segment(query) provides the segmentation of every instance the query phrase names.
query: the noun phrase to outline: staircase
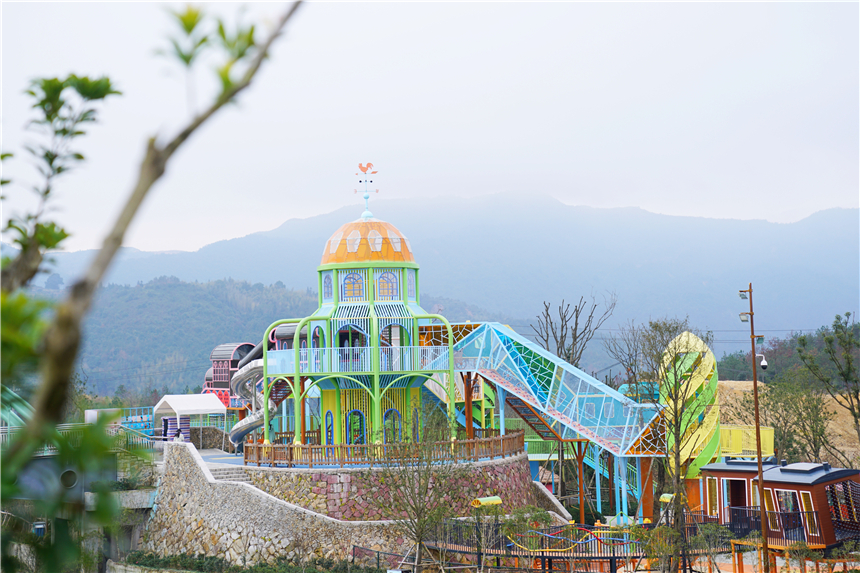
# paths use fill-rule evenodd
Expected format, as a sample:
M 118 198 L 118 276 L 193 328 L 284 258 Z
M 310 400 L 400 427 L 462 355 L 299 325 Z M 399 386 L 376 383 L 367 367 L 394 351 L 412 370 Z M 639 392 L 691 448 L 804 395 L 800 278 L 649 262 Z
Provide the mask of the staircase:
M 219 481 L 241 482 L 250 484 L 251 482 L 242 466 L 237 466 L 228 468 L 224 467 L 220 467 L 214 468 L 210 466 L 209 469 L 215 479 Z
M 540 415 L 527 403 L 515 395 L 512 394 L 507 396 L 506 403 L 544 440 L 557 441 L 562 439 L 557 432 L 551 427 L 547 423 L 544 418 Z

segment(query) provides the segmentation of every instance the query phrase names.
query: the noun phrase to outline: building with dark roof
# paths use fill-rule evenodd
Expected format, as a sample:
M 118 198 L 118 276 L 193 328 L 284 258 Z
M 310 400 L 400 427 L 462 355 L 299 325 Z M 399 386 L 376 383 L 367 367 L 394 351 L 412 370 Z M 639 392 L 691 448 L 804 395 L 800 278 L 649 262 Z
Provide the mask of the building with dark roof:
M 767 516 L 768 543 L 776 548 L 785 547 L 797 542 L 803 542 L 812 547 L 822 548 L 831 547 L 848 539 L 860 539 L 860 469 L 834 468 L 827 463 L 778 463 L 772 458 L 763 463 L 764 504 Z M 709 464 L 701 468 L 705 484 L 702 510 L 703 514 L 730 528 L 736 536 L 744 536 L 753 531 L 761 531 L 761 524 L 757 464 L 754 460 L 735 460 L 728 458 L 725 462 Z

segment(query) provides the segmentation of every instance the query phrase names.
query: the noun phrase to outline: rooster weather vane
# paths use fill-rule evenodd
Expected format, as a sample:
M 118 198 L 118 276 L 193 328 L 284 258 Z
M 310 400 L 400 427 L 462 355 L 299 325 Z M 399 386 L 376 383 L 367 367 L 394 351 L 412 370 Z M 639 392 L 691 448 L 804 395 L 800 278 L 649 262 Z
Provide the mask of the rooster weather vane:
M 369 219 L 373 217 L 372 213 L 369 210 L 369 203 L 370 192 L 367 185 L 368 183 L 372 183 L 373 181 L 368 179 L 368 175 L 376 174 L 379 171 L 371 171 L 373 168 L 373 164 L 369 162 L 363 165 L 359 162 L 359 168 L 364 178 L 359 180 L 359 183 L 364 183 L 365 187 L 363 197 L 365 201 L 365 210 L 360 217 L 363 219 Z M 353 192 L 358 193 L 357 188 Z M 378 188 L 374 192 L 379 193 Z M 360 173 L 356 173 L 357 177 Z

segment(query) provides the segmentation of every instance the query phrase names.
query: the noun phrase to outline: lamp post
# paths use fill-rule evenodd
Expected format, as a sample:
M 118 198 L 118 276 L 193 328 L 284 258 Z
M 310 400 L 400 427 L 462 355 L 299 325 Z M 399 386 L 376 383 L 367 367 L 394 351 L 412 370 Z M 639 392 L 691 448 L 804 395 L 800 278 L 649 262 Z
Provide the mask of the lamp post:
M 764 573 L 770 573 L 770 564 L 768 550 L 766 513 L 765 504 L 765 495 L 763 483 L 762 457 L 759 414 L 759 403 L 757 383 L 756 356 L 756 336 L 754 330 L 753 293 L 753 287 L 749 282 L 749 289 L 739 290 L 740 299 L 749 299 L 750 309 L 748 313 L 744 312 L 739 315 L 742 322 L 750 322 L 751 351 L 753 382 L 754 408 L 754 420 L 756 443 L 759 503 L 762 541 L 763 566 Z

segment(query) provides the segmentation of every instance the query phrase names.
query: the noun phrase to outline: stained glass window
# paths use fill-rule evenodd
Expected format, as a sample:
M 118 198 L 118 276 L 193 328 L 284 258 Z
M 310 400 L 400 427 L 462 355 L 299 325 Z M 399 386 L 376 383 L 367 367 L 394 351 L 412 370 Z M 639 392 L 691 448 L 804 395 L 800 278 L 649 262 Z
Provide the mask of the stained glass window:
M 363 287 L 363 277 L 358 273 L 353 272 L 346 275 L 343 284 L 343 295 L 346 300 L 357 298 L 364 298 Z
M 328 445 L 332 445 L 334 442 L 334 434 L 333 415 L 331 410 L 327 410 L 325 417 L 325 426 L 326 430 L 325 439 L 325 443 Z
M 397 276 L 392 272 L 384 272 L 379 276 L 378 287 L 378 295 L 380 299 L 386 298 L 391 299 L 399 299 L 399 288 Z
M 323 291 L 324 299 L 330 300 L 333 296 L 333 291 L 332 278 L 330 274 L 325 274 L 323 281 Z

